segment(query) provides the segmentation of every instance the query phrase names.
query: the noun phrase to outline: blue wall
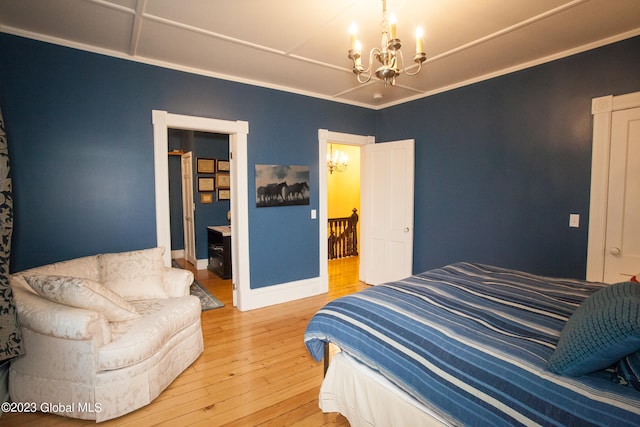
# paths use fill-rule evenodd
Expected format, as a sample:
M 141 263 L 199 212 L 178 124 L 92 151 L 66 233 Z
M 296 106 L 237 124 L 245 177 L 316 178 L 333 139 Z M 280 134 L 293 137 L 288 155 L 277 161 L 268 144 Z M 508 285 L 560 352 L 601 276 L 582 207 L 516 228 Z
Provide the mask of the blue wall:
M 321 128 L 354 134 L 375 135 L 378 141 L 416 138 L 416 182 L 414 272 L 461 260 L 479 261 L 551 275 L 585 277 L 591 150 L 591 97 L 640 91 L 640 37 L 544 65 L 377 112 L 342 104 L 150 66 L 16 37 L 0 33 L 0 104 L 6 121 L 16 206 L 11 271 L 85 255 L 156 246 L 153 156 L 152 110 L 249 122 L 248 156 L 249 174 L 249 221 L 252 288 L 315 277 L 319 274 L 318 222 L 310 219 L 310 209 L 318 209 L 317 130 Z M 254 164 L 310 165 L 311 206 L 255 209 Z M 581 228 L 568 229 L 569 213 L 581 213 Z M 427 66 L 419 78 L 429 78 Z
M 460 260 L 483 262 L 554 276 L 585 277 L 589 211 L 592 130 L 591 99 L 596 97 L 640 91 L 640 36 L 636 38 L 494 79 L 383 110 L 378 116 L 376 136 L 378 141 L 394 139 L 416 138 L 416 174 L 414 272 L 422 271 Z M 568 228 L 569 213 L 580 213 L 580 229 Z
M 255 193 L 253 167 L 256 163 L 310 165 L 311 206 L 258 209 L 250 203 L 249 218 L 251 268 L 251 287 L 260 287 L 319 276 L 318 222 L 310 219 L 310 209 L 318 209 L 317 131 L 321 128 L 356 134 L 372 134 L 375 129 L 375 111 L 293 94 L 195 75 L 89 53 L 0 33 L 0 103 L 6 123 L 13 177 L 15 213 L 11 270 L 16 271 L 39 265 L 86 255 L 152 247 L 156 245 L 154 188 L 152 109 L 165 110 L 173 113 L 249 122 L 248 151 L 250 202 Z

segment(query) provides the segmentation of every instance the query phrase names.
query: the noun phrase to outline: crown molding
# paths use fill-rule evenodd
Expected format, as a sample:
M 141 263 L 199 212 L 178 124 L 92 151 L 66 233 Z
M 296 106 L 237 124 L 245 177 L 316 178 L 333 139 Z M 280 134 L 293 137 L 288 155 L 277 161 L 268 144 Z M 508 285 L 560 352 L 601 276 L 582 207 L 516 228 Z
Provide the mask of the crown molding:
M 373 110 L 381 110 L 481 82 L 567 57 L 631 38 L 640 35 L 640 27 L 632 30 L 574 48 L 502 69 L 476 77 L 437 88 L 392 102 L 376 105 L 337 98 L 339 94 L 330 96 L 297 89 L 286 86 L 271 84 L 263 82 L 181 65 L 102 48 L 23 30 L 8 26 L 0 25 L 0 32 L 52 44 L 116 58 L 207 77 L 281 91 Z M 431 58 L 424 63 L 427 64 L 435 59 Z M 436 59 L 440 58 L 444 55 L 439 55 Z

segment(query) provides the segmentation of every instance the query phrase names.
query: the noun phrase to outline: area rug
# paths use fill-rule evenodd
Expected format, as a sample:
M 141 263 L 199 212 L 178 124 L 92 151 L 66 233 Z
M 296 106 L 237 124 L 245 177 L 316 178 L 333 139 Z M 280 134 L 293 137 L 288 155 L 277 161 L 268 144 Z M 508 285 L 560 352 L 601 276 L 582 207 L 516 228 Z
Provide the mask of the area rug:
M 190 294 L 198 297 L 201 301 L 202 311 L 212 310 L 217 308 L 224 307 L 224 304 L 216 298 L 201 284 L 195 279 L 190 288 Z M 176 268 L 183 269 L 176 261 L 172 259 L 172 267 Z
M 200 284 L 198 281 L 194 280 L 193 284 L 191 286 L 190 291 L 191 295 L 197 296 L 201 301 L 202 311 L 205 311 L 223 307 L 224 305 Z

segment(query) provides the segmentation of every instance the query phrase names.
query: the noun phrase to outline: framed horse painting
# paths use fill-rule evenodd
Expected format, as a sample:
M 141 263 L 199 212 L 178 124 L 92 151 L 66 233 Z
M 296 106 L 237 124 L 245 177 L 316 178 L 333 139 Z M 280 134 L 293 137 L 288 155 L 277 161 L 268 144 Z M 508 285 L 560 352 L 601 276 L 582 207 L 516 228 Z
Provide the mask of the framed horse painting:
M 256 178 L 256 207 L 274 207 L 283 206 L 306 205 L 310 205 L 309 170 L 309 166 L 277 165 L 262 165 L 256 164 L 255 168 Z

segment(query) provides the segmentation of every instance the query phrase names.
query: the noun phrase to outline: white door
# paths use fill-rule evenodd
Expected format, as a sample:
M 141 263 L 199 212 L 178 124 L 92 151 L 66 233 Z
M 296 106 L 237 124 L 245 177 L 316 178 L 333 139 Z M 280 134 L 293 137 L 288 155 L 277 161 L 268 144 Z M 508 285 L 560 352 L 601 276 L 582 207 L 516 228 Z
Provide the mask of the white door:
M 409 140 L 370 144 L 362 147 L 361 185 L 362 197 L 362 261 L 364 265 L 362 280 L 369 284 L 376 285 L 405 278 L 412 275 L 414 202 L 414 139 Z
M 604 281 L 610 283 L 623 281 L 640 272 L 640 107 L 612 112 L 612 116 L 608 198 L 605 249 Z
M 181 156 L 181 163 L 183 206 L 184 245 L 185 260 L 195 265 L 197 264 L 195 253 L 195 241 L 194 218 L 195 204 L 194 206 L 193 195 L 192 153 L 188 152 Z

